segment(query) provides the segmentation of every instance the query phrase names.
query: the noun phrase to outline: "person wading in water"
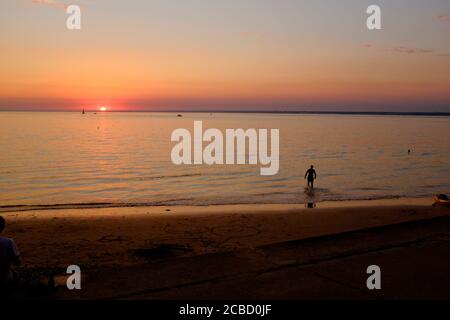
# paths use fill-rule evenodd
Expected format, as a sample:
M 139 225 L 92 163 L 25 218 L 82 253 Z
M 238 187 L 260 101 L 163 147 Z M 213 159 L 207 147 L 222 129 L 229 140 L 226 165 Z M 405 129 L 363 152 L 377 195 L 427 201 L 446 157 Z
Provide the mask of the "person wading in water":
M 317 177 L 317 175 L 313 165 L 311 165 L 310 170 L 309 168 L 305 174 L 305 179 L 307 179 L 308 187 L 310 187 L 312 191 L 314 188 L 314 181 Z

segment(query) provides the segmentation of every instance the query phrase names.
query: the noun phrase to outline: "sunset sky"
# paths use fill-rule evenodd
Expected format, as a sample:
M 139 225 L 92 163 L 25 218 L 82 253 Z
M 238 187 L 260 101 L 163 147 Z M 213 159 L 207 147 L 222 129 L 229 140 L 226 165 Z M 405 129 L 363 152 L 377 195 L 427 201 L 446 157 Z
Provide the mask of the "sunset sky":
M 450 0 L 340 0 L 305 1 L 301 0 L 68 0 L 0 0 L 0 110 L 64 110 L 95 109 L 105 105 L 111 110 L 259 110 L 439 111 L 450 111 Z M 82 31 L 71 31 L 66 28 L 67 15 L 63 5 L 78 4 L 82 10 Z M 371 4 L 381 5 L 383 31 L 369 31 L 366 27 L 366 8 Z

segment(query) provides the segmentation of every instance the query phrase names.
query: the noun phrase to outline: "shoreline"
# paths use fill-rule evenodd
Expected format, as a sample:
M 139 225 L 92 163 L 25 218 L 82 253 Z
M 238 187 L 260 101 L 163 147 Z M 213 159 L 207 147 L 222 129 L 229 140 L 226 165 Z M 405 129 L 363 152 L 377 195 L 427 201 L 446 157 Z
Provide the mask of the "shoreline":
M 109 113 L 151 113 L 188 114 L 196 113 L 215 114 L 271 114 L 294 115 L 350 115 L 373 116 L 414 116 L 418 117 L 431 116 L 439 116 L 450 117 L 450 112 L 441 111 L 427 112 L 394 112 L 372 111 L 363 112 L 357 111 L 333 111 L 327 110 L 323 111 L 301 110 L 283 110 L 279 111 L 275 110 L 207 110 L 209 109 L 201 110 L 178 110 L 174 109 L 174 110 L 110 110 L 106 111 Z M 64 110 L 57 110 L 43 109 L 39 110 L 31 109 L 33 110 L 21 109 L 0 109 L 0 112 L 16 113 L 27 112 L 47 112 L 54 113 L 52 112 L 65 113 L 80 113 L 81 109 L 77 108 L 78 109 Z M 87 109 L 84 111 L 91 113 L 95 113 L 100 111 L 93 109 L 89 110 Z
M 55 210 L 92 209 L 117 208 L 148 208 L 157 207 L 200 208 L 206 207 L 217 208 L 235 206 L 287 206 L 304 207 L 304 203 L 242 203 L 220 204 L 177 204 L 162 202 L 144 203 L 140 202 L 120 203 L 106 202 L 90 202 L 86 203 L 73 203 L 51 204 L 40 204 L 0 205 L 0 214 L 16 212 L 39 211 Z M 318 208 L 334 208 L 377 205 L 397 205 L 421 204 L 425 205 L 429 203 L 431 205 L 433 201 L 432 197 L 425 197 L 393 197 L 387 198 L 365 199 L 325 200 L 316 203 Z

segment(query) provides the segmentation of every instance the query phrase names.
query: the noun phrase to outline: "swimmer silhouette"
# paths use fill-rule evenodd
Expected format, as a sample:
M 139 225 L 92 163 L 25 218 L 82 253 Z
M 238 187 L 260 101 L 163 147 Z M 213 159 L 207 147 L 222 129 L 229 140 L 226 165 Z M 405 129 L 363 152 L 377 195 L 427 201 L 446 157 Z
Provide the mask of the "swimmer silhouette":
M 305 174 L 305 179 L 307 179 L 308 183 L 308 187 L 311 187 L 311 189 L 314 189 L 314 181 L 317 177 L 316 170 L 315 172 L 314 167 L 315 166 L 311 165 L 310 170 L 309 168 Z

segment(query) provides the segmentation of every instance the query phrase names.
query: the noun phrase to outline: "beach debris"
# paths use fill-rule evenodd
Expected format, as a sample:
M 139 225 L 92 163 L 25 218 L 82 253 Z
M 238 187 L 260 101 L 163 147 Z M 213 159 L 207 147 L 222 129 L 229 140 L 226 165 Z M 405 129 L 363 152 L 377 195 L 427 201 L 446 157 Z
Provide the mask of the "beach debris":
M 434 203 L 433 206 L 443 206 L 450 207 L 450 200 L 446 194 L 438 194 L 440 195 L 436 195 L 434 199 Z
M 47 282 L 47 287 L 50 292 L 52 292 L 56 291 L 57 286 L 54 275 L 52 273 L 49 277 L 48 281 Z
M 14 272 L 16 281 L 8 293 L 9 296 L 15 299 L 24 299 L 48 296 L 53 294 L 57 291 L 58 285 L 55 275 L 63 271 L 62 267 L 47 268 L 39 267 L 19 267 Z
M 128 241 L 125 239 L 121 236 L 105 235 L 107 236 L 103 236 L 97 241 L 102 242 L 119 242 Z

